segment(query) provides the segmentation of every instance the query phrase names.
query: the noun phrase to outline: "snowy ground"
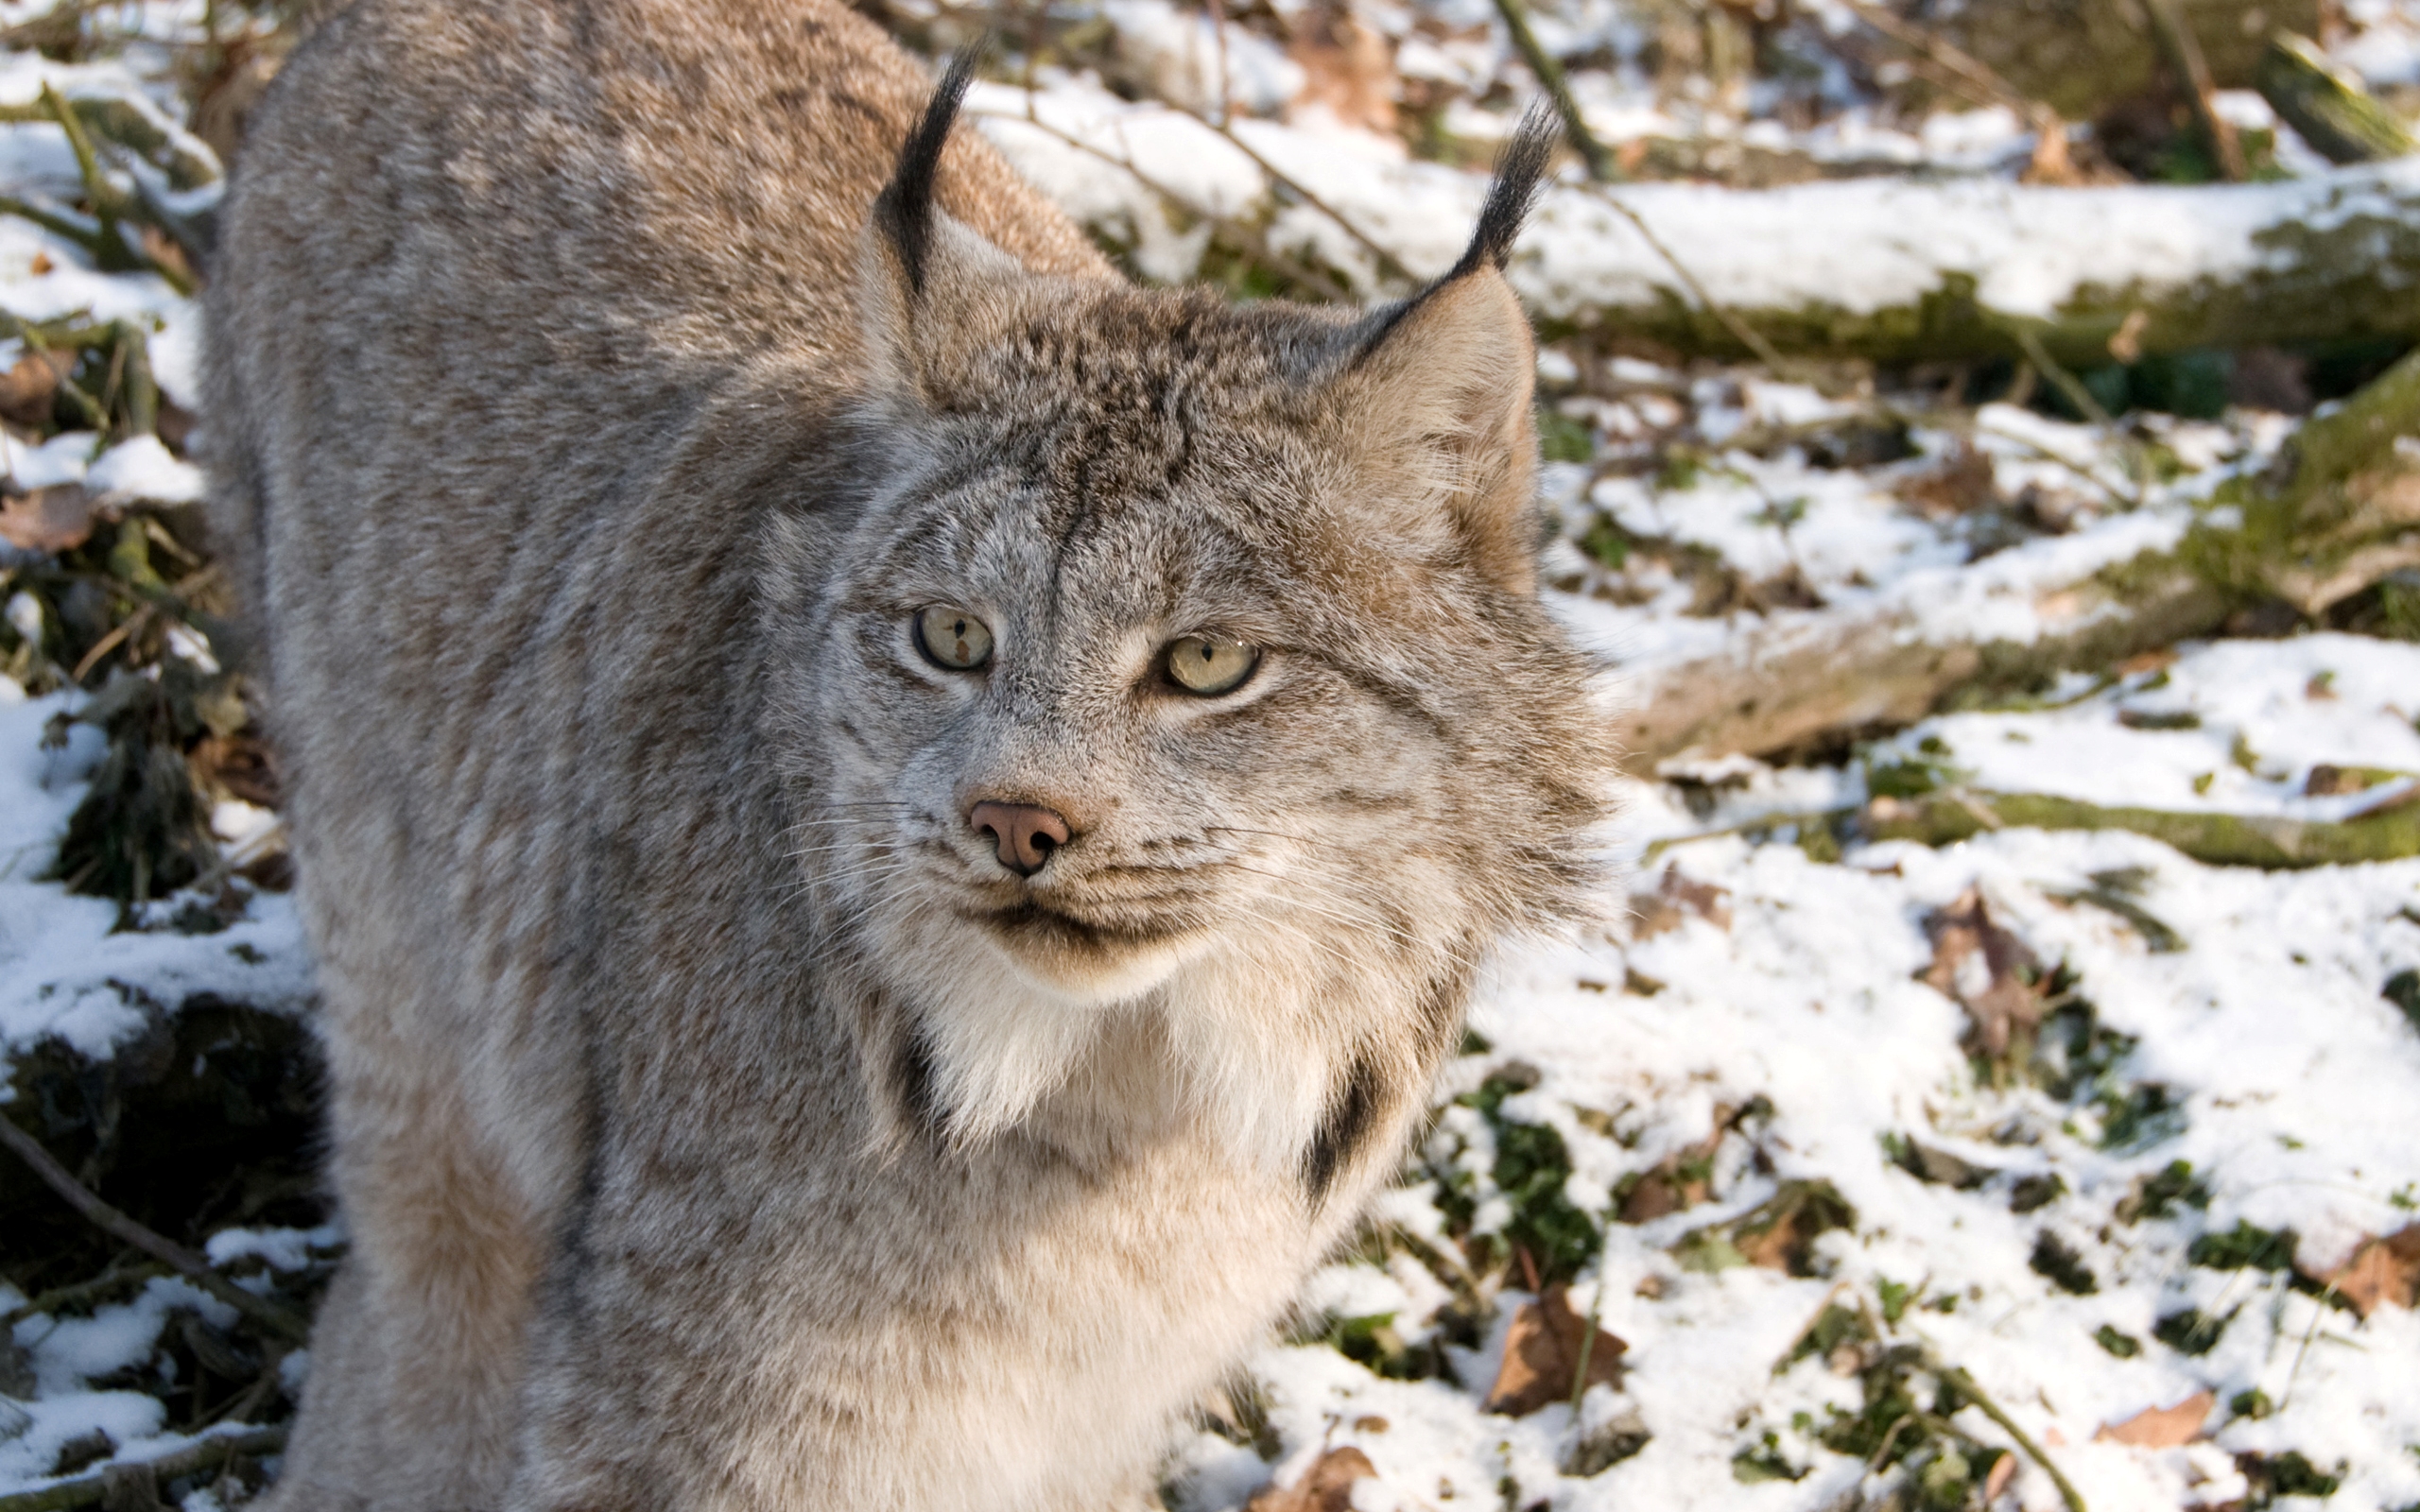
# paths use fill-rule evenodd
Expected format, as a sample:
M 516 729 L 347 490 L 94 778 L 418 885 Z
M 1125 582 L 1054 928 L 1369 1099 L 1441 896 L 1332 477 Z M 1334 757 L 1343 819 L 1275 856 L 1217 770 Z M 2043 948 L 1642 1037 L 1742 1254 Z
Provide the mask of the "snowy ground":
M 1945 848 L 1859 841 L 1851 820 L 1870 800 L 1924 788 L 2052 795 L 2098 804 L 2333 822 L 2406 799 L 2420 771 L 2420 644 L 2336 632 L 2190 644 L 2009 702 L 1944 714 L 1818 764 L 1692 763 L 1634 782 L 1618 847 L 1632 890 L 1585 938 L 1523 946 L 1500 961 L 1402 1186 L 1171 1468 L 1172 1508 L 1221 1512 L 1358 1450 L 1357 1509 L 1865 1508 L 2420 1508 L 2420 1316 L 2405 1307 L 2420 1266 L 2420 860 L 2283 873 L 2204 866 L 2137 834 L 1998 829 Z M 2061 421 L 2015 401 L 1971 406 L 1568 348 L 1544 353 L 1552 601 L 1581 638 L 1633 681 L 1774 619 L 1878 602 L 2024 639 L 2016 588 L 2173 541 L 2222 477 L 2267 464 L 2292 419 L 2237 408 L 2209 422 L 2143 415 L 2118 433 Z M 1206 266 L 1219 216 L 1255 217 L 1263 244 L 1357 289 L 1383 279 L 1369 247 L 1270 178 L 1255 152 L 1419 272 L 1451 261 L 1483 180 L 1296 102 L 1316 79 L 1249 27 L 1230 31 L 1223 90 L 1200 14 L 1153 0 L 1106 0 L 1123 98 L 1081 68 L 982 86 L 974 106 L 1017 162 L 1149 276 L 1181 280 Z M 57 1050 L 106 1061 L 195 1003 L 238 1001 L 279 1020 L 308 1020 L 311 968 L 289 899 L 264 886 L 118 911 L 42 879 L 104 749 L 89 725 L 47 733 L 82 694 L 32 696 L 0 677 L 0 1074 Z M 1606 142 L 1685 137 L 1963 181 L 1976 225 L 2005 210 L 2031 129 L 2005 110 L 1901 117 L 1834 68 L 1734 93 L 1661 87 L 1640 61 L 1643 9 L 1582 0 L 1537 15 Z M 36 1310 L 0 1282 L 0 1495 L 184 1445 L 192 1324 L 226 1331 L 233 1313 L 182 1280 L 162 1277 Z M 1634 202 L 1726 298 L 1757 301 L 1806 285 L 1895 300 L 1939 270 L 1958 224 L 1891 227 L 1901 178 L 1875 177 L 1856 224 L 1927 249 L 1924 266 L 1771 256 L 1755 228 L 1790 206 L 1692 185 L 1649 186 Z M 165 398 L 193 406 L 194 307 L 152 274 L 103 274 L 58 234 L 0 215 L 0 305 L 20 318 L 144 318 Z M 1521 77 L 1484 4 L 1359 7 L 1461 142 L 1500 138 Z M 2114 245 L 2144 269 L 2223 266 L 2243 227 L 2171 243 L 2149 221 L 2113 244 L 2091 214 L 2025 210 L 2038 239 L 1968 261 L 2014 311 Z M 0 442 L 14 493 L 75 483 L 112 507 L 186 507 L 194 470 L 148 435 L 105 449 L 75 430 Z M 1670 271 L 1575 187 L 1550 202 L 1516 269 L 1540 309 Z M 61 91 L 141 95 L 181 113 L 167 50 L 200 23 L 199 1 L 107 8 L 143 40 L 95 64 L 0 58 L 0 105 Z M 1594 1316 L 1596 1387 L 1488 1408 L 1541 1319 Z M 2420 9 L 2352 6 L 2336 55 L 2380 89 L 2420 85 Z M 220 1229 L 206 1247 L 251 1289 L 325 1269 L 338 1228 Z M 72 200 L 78 167 L 56 127 L 0 124 L 0 189 Z M 286 1413 L 308 1357 L 292 1353 L 213 1433 Z M 232 854 L 252 860 L 276 844 L 274 815 L 230 800 L 213 817 Z M 2259 191 L 2273 208 L 2319 181 L 2309 152 L 2281 130 L 2276 161 L 2307 177 Z M 4 586 L 10 655 L 46 611 Z M 187 1509 L 229 1505 L 239 1490 L 178 1481 Z M 164 654 L 208 669 L 209 646 L 189 634 Z M 1235 112 L 1238 147 L 1196 118 Z

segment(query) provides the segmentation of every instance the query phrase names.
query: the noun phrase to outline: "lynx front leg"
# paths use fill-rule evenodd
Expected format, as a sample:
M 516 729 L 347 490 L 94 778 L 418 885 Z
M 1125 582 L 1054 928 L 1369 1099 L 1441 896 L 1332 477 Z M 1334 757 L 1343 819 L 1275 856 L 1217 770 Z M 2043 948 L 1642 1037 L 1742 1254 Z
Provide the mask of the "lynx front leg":
M 409 1048 L 389 1040 L 393 1021 L 343 1011 L 344 987 L 326 982 L 332 1019 L 336 1184 L 354 1245 L 313 1332 L 311 1369 L 295 1440 L 271 1505 L 277 1512 L 490 1512 L 500 1505 L 510 1475 L 528 1300 L 542 1260 L 543 1231 L 497 1150 L 468 1113 L 454 1060 L 421 1035 Z

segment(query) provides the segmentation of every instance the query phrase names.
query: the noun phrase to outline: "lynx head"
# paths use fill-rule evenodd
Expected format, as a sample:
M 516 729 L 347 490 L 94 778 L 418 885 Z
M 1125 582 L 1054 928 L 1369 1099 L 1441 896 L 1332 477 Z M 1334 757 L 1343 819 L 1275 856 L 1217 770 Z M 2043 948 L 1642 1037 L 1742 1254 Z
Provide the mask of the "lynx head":
M 1415 298 L 1361 314 L 1032 275 L 933 203 L 932 178 L 966 76 L 947 78 L 871 217 L 859 293 L 867 350 L 862 504 L 831 536 L 792 529 L 771 570 L 774 636 L 797 654 L 780 680 L 804 869 L 842 948 L 901 1009 L 931 1110 L 961 1141 L 1011 1125 L 1069 1074 L 1111 1016 L 1148 1015 L 1240 1147 L 1299 1160 L 1340 1082 L 1422 1082 L 1457 1037 L 1471 969 L 1495 937 L 1589 909 L 1595 881 L 1586 832 L 1602 815 L 1609 749 L 1581 659 L 1535 599 L 1531 333 L 1500 271 L 1553 141 L 1543 121 L 1524 125 L 1461 264 Z

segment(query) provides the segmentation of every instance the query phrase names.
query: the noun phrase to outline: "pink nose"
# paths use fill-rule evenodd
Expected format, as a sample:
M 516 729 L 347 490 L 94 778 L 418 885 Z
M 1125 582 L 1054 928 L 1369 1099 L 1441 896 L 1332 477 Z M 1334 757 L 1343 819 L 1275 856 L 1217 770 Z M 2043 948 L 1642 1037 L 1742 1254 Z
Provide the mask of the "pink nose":
M 986 801 L 976 804 L 969 814 L 969 824 L 977 833 L 992 836 L 1000 864 L 1023 877 L 1030 877 L 1043 868 L 1057 849 L 1068 843 L 1071 834 L 1066 820 L 1054 810 L 1037 805 Z

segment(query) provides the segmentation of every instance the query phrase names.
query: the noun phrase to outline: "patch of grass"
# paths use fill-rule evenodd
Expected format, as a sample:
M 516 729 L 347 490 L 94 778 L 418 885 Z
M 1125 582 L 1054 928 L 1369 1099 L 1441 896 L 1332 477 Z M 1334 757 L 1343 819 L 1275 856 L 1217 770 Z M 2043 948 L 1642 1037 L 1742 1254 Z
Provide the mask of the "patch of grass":
M 2416 1032 L 2420 1032 L 2420 970 L 2406 969 L 2389 977 L 2381 990 L 2381 995 L 2400 1010 Z
M 2119 1331 L 2112 1325 L 2104 1324 L 2095 1331 L 2093 1337 L 2096 1343 L 2109 1354 L 2118 1359 L 2132 1359 L 2139 1354 L 2142 1346 L 2138 1340 Z
M 1875 1333 L 1861 1312 L 1834 1302 L 1827 1305 L 1775 1367 L 1777 1376 L 1801 1360 L 1812 1357 L 1829 1360 L 1841 1346 L 1874 1343 Z M 1900 1305 L 1904 1308 L 1908 1287 L 1894 1286 Z
M 2205 1354 L 2215 1346 L 2235 1314 L 2231 1313 L 2222 1317 L 2214 1317 L 2195 1308 L 2187 1308 L 2162 1316 L 2156 1322 L 2152 1332 L 2155 1339 L 2181 1353 L 2196 1357 Z
M 2340 1464 L 2334 1471 L 2321 1471 L 2299 1451 L 2290 1451 L 2273 1457 L 2255 1453 L 2238 1454 L 2237 1464 L 2251 1485 L 2246 1506 L 2255 1512 L 2271 1506 L 2282 1497 L 2308 1497 L 2318 1499 L 2329 1498 L 2341 1488 L 2345 1467 Z
M 2231 1230 L 2203 1234 L 2192 1241 L 2187 1253 L 2189 1264 L 2221 1270 L 2257 1269 L 2268 1273 L 2291 1269 L 2297 1240 L 2293 1230 L 2267 1230 L 2239 1220 Z
M 2011 1211 L 2021 1215 L 2029 1214 L 2048 1205 L 2066 1194 L 2067 1188 L 2063 1178 L 2054 1173 L 2023 1177 L 2012 1188 L 2009 1205 Z
M 1536 423 L 1543 459 L 1550 462 L 1587 463 L 1595 455 L 1595 439 L 1590 427 L 1584 422 L 1550 407 L 1540 406 L 1536 413 Z
M 1709 1273 L 1740 1264 L 1754 1264 L 1805 1278 L 1820 1274 L 1813 1243 L 1824 1232 L 1856 1227 L 1856 1211 L 1828 1180 L 1790 1180 L 1783 1182 L 1774 1196 L 1736 1219 L 1691 1231 L 1675 1246 L 1672 1253 L 1685 1268 Z
M 1568 1152 L 1561 1135 L 1549 1125 L 1517 1122 L 1501 1111 L 1506 1099 L 1536 1084 L 1536 1072 L 1524 1066 L 1497 1073 L 1457 1102 L 1477 1111 L 1488 1122 L 1496 1147 L 1488 1177 L 1494 1193 L 1481 1192 L 1469 1172 L 1451 1162 L 1431 1162 L 1427 1173 L 1438 1182 L 1439 1205 L 1454 1236 L 1467 1241 L 1480 1200 L 1498 1194 L 1512 1206 L 1512 1217 L 1490 1243 L 1500 1247 L 1499 1259 L 1525 1250 L 1537 1269 L 1541 1285 L 1569 1280 L 1595 1258 L 1602 1244 L 1597 1222 L 1568 1201 L 1564 1190 L 1572 1171 Z
M 2206 1185 L 2195 1177 L 2190 1162 L 2173 1160 L 2159 1172 L 2140 1179 L 2135 1192 L 2118 1203 L 2115 1212 L 2121 1222 L 2132 1224 L 2146 1219 L 2166 1219 L 2173 1214 L 2178 1206 L 2205 1211 L 2212 1196 Z
M 1353 1317 L 1325 1317 L 1322 1328 L 1297 1334 L 1294 1343 L 1322 1343 L 1383 1378 L 1406 1381 L 1453 1377 L 1436 1338 L 1427 1339 L 1409 1345 L 1395 1326 L 1396 1314 L 1388 1314 Z
M 1576 542 L 1584 553 L 1609 570 L 1619 571 L 1625 567 L 1634 543 L 1631 535 L 1610 518 L 1600 515 Z
M 2029 1263 L 2030 1267 L 2064 1291 L 2076 1296 L 2095 1295 L 2099 1289 L 2097 1279 L 2079 1253 L 2048 1229 L 2039 1230 Z
M 1743 1485 L 1753 1485 L 1777 1481 L 1795 1482 L 1808 1474 L 1807 1467 L 1794 1466 L 1782 1454 L 1777 1434 L 1768 1429 L 1757 1443 L 1741 1450 L 1733 1456 L 1731 1466 L 1735 1480 Z
M 2163 1082 L 2138 1082 L 2096 1097 L 2095 1105 L 2101 1116 L 2100 1148 L 2124 1154 L 2144 1149 L 2181 1135 L 2187 1125 L 2187 1111 Z
M 1955 784 L 1965 775 L 1946 760 L 1950 748 L 1937 737 L 1926 736 L 1913 752 L 1871 748 L 1859 754 L 1869 796 L 1903 799 L 1918 798 Z

